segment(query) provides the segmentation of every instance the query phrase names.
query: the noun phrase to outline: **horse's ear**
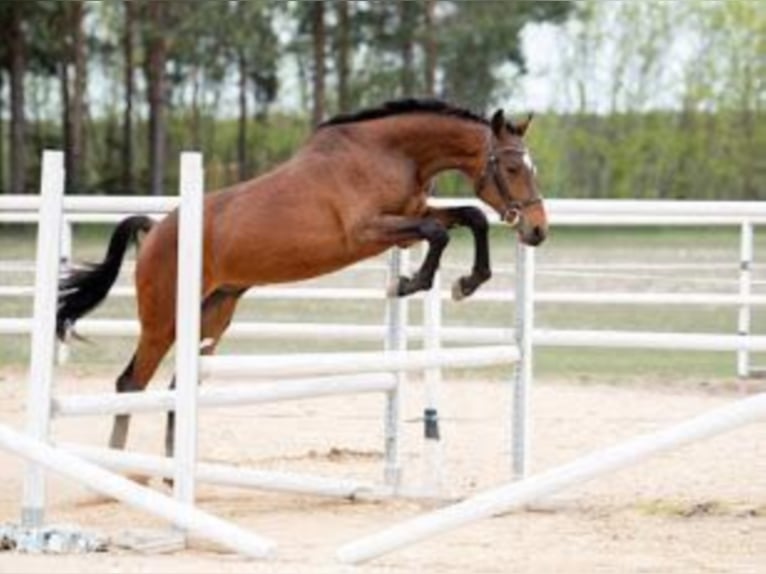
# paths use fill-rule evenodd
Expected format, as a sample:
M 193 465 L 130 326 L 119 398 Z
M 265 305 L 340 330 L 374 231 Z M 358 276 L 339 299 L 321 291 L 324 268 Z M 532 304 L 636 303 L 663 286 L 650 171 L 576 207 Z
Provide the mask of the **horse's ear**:
M 504 112 L 503 109 L 498 109 L 493 115 L 491 121 L 491 127 L 493 132 L 495 136 L 499 136 L 504 128 L 505 124 Z
M 533 112 L 529 112 L 525 119 L 513 125 L 512 131 L 516 134 L 523 137 L 532 121 L 534 116 Z

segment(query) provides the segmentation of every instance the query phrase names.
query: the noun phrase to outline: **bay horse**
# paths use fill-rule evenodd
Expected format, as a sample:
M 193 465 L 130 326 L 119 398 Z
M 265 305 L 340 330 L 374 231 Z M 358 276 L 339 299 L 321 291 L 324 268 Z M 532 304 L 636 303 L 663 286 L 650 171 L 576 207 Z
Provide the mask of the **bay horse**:
M 351 114 L 341 115 L 320 124 L 291 159 L 264 175 L 204 196 L 203 288 L 200 340 L 208 343 L 202 353 L 211 354 L 229 325 L 239 299 L 250 287 L 301 280 L 326 274 L 378 254 L 393 246 L 405 247 L 425 239 L 429 248 L 420 269 L 411 277 L 401 277 L 391 286 L 390 295 L 405 296 L 430 287 L 453 226 L 468 226 L 476 243 L 472 272 L 458 279 L 452 290 L 456 300 L 470 295 L 491 276 L 488 243 L 488 222 L 482 211 L 474 207 L 434 208 L 426 204 L 433 178 L 445 170 L 459 170 L 472 181 L 476 195 L 516 228 L 520 241 L 533 247 L 543 242 L 547 232 L 546 212 L 535 179 L 535 169 L 523 139 L 532 118 L 518 122 L 508 121 L 499 109 L 490 120 L 438 99 L 405 99 Z M 143 391 L 175 340 L 178 215 L 176 210 L 157 223 L 144 216 L 129 216 L 113 232 L 104 262 L 71 273 L 60 285 L 57 325 L 58 336 L 64 338 L 78 319 L 97 306 L 105 297 L 115 281 L 126 250 L 140 232 L 147 232 L 138 252 L 135 276 L 140 335 L 134 355 L 116 382 L 116 392 Z M 109 447 L 123 449 L 127 439 L 130 415 L 115 416 Z M 165 443 L 167 454 L 172 455 L 174 414 L 169 412 Z

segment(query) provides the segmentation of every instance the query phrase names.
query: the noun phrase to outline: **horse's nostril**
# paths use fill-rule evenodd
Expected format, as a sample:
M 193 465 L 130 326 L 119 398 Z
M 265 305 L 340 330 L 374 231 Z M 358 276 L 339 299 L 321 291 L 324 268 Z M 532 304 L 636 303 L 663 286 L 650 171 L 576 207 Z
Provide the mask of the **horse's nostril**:
M 540 226 L 533 226 L 529 231 L 527 237 L 527 243 L 533 246 L 539 245 L 545 238 L 546 233 L 544 228 Z

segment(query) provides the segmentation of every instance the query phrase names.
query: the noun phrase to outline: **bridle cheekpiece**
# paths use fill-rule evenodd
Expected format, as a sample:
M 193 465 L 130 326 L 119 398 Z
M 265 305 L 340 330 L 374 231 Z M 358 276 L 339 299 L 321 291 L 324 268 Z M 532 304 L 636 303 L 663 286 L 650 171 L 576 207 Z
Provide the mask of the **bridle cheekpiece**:
M 494 147 L 491 135 L 488 144 L 487 162 L 482 172 L 476 183 L 475 192 L 479 197 L 488 180 L 491 177 L 505 206 L 501 215 L 501 220 L 512 226 L 519 225 L 526 209 L 543 202 L 542 197 L 533 191 L 532 196 L 523 200 L 514 200 L 506 183 L 500 172 L 498 152 L 510 151 L 521 154 L 528 158 L 528 151 L 522 146 L 506 146 L 499 148 Z

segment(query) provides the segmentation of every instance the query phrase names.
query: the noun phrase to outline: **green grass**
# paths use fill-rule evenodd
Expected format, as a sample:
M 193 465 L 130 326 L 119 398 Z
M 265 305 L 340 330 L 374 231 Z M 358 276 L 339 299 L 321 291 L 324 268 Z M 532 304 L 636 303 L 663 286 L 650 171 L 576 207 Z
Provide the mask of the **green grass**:
M 603 228 L 597 229 L 555 228 L 548 242 L 536 252 L 539 272 L 535 282 L 540 290 L 702 291 L 736 293 L 739 236 L 737 228 Z M 536 351 L 536 373 L 541 377 L 607 381 L 634 380 L 639 378 L 703 380 L 734 377 L 735 353 L 541 348 Z M 593 305 L 549 304 L 536 306 L 536 327 L 554 328 L 736 333 L 738 309 L 731 307 Z M 243 301 L 237 316 L 241 319 L 273 321 L 380 323 L 384 314 L 384 302 L 270 301 Z M 693 286 L 686 278 L 686 272 L 673 270 L 612 272 L 609 277 L 587 273 L 574 276 L 544 270 L 546 266 L 576 263 L 628 263 L 632 262 L 682 264 L 715 262 L 731 264 L 728 270 L 692 272 L 702 281 Z M 70 368 L 117 373 L 132 354 L 134 340 L 126 338 L 98 340 L 91 345 L 76 342 Z M 513 323 L 513 305 L 469 300 L 460 303 L 444 302 L 444 325 L 508 326 Z M 224 352 L 265 352 L 376 348 L 372 344 L 295 341 L 228 341 L 220 348 Z M 473 247 L 468 233 L 457 230 L 446 253 L 443 280 L 445 288 L 461 273 L 470 270 Z M 1 226 L 0 231 L 0 259 L 34 259 L 34 234 L 17 226 Z M 98 260 L 102 256 L 110 227 L 82 226 L 75 232 L 75 253 L 78 260 Z M 364 271 L 317 279 L 312 284 L 358 286 L 385 289 L 385 274 L 381 271 Z M 0 367 L 23 367 L 28 359 L 28 342 L 23 337 L 0 337 Z M 494 229 L 492 235 L 492 255 L 495 268 L 512 268 L 515 238 L 508 230 Z M 135 317 L 135 304 L 131 300 L 111 298 L 93 317 Z M 31 299 L 4 299 L 0 299 L 0 317 L 30 316 L 32 308 Z M 29 284 L 33 275 L 1 273 L 0 284 Z M 512 289 L 512 277 L 497 273 L 488 289 Z M 764 332 L 766 317 L 760 308 L 754 312 L 753 332 Z M 755 254 L 766 252 L 766 233 L 756 233 Z M 422 314 L 420 301 L 411 301 L 411 321 L 417 322 Z M 418 263 L 422 253 L 416 249 L 412 253 L 413 262 Z M 484 373 L 499 377 L 505 373 L 489 370 Z M 120 280 L 129 284 L 129 276 Z

